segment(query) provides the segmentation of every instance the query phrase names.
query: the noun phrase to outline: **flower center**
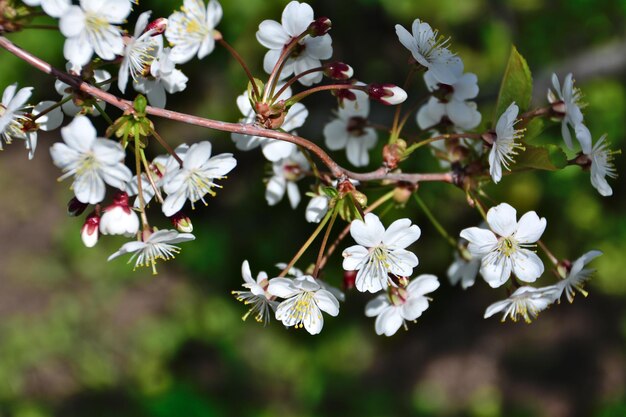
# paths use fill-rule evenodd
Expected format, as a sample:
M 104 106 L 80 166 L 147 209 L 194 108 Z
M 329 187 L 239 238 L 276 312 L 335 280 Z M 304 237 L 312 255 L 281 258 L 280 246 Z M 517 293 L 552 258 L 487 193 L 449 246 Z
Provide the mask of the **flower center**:
M 295 181 L 299 180 L 302 176 L 303 175 L 301 166 L 298 164 L 293 163 L 291 164 L 286 164 L 283 166 L 283 170 L 285 178 L 289 181 Z
M 76 175 L 78 176 L 83 175 L 89 172 L 96 171 L 99 167 L 99 163 L 92 153 L 86 153 L 80 161 L 76 170 Z
M 504 255 L 504 256 L 509 257 L 515 253 L 519 248 L 519 244 L 514 238 L 510 237 L 504 237 L 506 238 L 501 238 L 498 244 L 498 251 Z
M 295 320 L 294 328 L 304 328 L 303 322 L 306 320 L 311 320 L 311 322 L 321 319 L 320 314 L 317 315 L 317 317 L 311 317 L 313 309 L 315 305 L 314 297 L 312 292 L 306 291 L 298 295 L 290 310 L 289 317 Z
M 367 121 L 365 118 L 358 116 L 352 116 L 348 121 L 347 126 L 347 130 L 351 135 L 356 136 L 362 136 L 367 123 Z
M 107 30 L 111 26 L 108 21 L 100 16 L 96 13 L 88 13 L 86 16 L 86 27 L 90 30 L 94 32 L 103 32 Z

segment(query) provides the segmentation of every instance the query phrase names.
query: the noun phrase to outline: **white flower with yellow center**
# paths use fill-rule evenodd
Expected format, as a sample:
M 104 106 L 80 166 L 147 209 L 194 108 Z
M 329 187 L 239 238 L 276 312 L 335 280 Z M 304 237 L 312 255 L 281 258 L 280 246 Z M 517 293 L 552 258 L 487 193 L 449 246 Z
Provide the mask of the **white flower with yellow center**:
M 586 264 L 602 254 L 602 252 L 597 250 L 593 250 L 584 254 L 569 266 L 567 276 L 556 284 L 556 287 L 560 290 L 557 298 L 559 301 L 564 291 L 570 304 L 573 302 L 576 291 L 578 291 L 586 297 L 588 294 L 586 290 L 584 290 L 584 285 L 595 271 L 595 269 L 589 268 L 584 268 Z
M 286 192 L 291 206 L 294 210 L 300 202 L 301 196 L 296 182 L 303 178 L 306 172 L 311 168 L 305 156 L 302 152 L 295 148 L 291 155 L 286 158 L 278 160 L 272 164 L 273 175 L 269 180 L 267 184 L 265 195 L 266 200 L 270 206 L 278 204 L 283 198 Z
M 518 222 L 516 218 L 516 210 L 506 202 L 491 208 L 487 213 L 487 222 L 490 230 L 477 227 L 465 228 L 459 235 L 469 242 L 468 249 L 473 257 L 481 259 L 480 273 L 491 287 L 496 288 L 506 283 L 512 272 L 523 282 L 534 282 L 544 271 L 544 265 L 533 249 L 543 233 L 547 223 L 545 218 L 540 219 L 534 211 L 525 213 Z
M 368 213 L 363 221 L 355 220 L 351 223 L 350 232 L 353 238 L 358 244 L 343 250 L 343 268 L 348 271 L 358 270 L 355 283 L 357 290 L 364 292 L 368 291 L 374 293 L 386 288 L 390 280 L 389 274 L 399 277 L 407 277 L 413 274 L 413 270 L 418 264 L 418 259 L 415 254 L 405 249 L 420 237 L 421 231 L 417 225 L 412 225 L 409 218 L 395 220 L 386 231 L 376 214 Z
M 162 210 L 165 215 L 169 217 L 181 210 L 187 199 L 191 202 L 193 207 L 195 202 L 200 200 L 206 205 L 204 197 L 207 193 L 215 197 L 214 187 L 222 188 L 214 182 L 225 177 L 236 166 L 237 162 L 229 152 L 211 157 L 212 146 L 210 142 L 204 141 L 190 146 L 183 158 L 183 166 L 175 168 L 166 175 L 163 180 L 163 189 L 168 195 L 163 203 Z
M 223 13 L 222 8 L 219 2 L 215 0 L 210 0 L 206 8 L 202 0 L 185 0 L 180 12 L 174 12 L 168 19 L 168 26 L 165 32 L 166 37 L 172 46 L 170 58 L 174 63 L 180 64 L 185 63 L 192 59 L 195 54 L 201 60 L 215 49 L 215 28 L 220 21 Z
M 600 194 L 605 197 L 613 195 L 613 191 L 606 178 L 617 178 L 617 173 L 613 161 L 615 154 L 620 152 L 609 149 L 605 134 L 599 138 L 588 153 L 583 152 L 583 155 L 587 157 L 587 163 L 590 164 L 591 178 L 590 176 L 592 186 L 597 189 Z M 591 145 L 591 132 L 583 125 L 581 124 L 576 127 L 576 135 L 581 143 L 588 141 Z
M 553 285 L 546 287 L 536 288 L 529 286 L 523 286 L 519 288 L 508 298 L 492 304 L 485 310 L 484 318 L 488 318 L 499 312 L 504 312 L 501 322 L 504 322 L 508 316 L 515 322 L 521 317 L 526 323 L 530 323 L 532 319 L 535 319 L 539 313 L 547 308 L 554 302 L 559 291 L 557 287 Z
M 243 287 L 247 288 L 249 291 L 232 291 L 232 294 L 235 295 L 237 300 L 242 302 L 246 305 L 251 306 L 248 312 L 241 319 L 245 321 L 252 314 L 256 321 L 265 325 L 269 324 L 270 318 L 270 313 L 275 311 L 279 303 L 276 301 L 274 296 L 268 292 L 269 282 L 267 273 L 263 271 L 259 272 L 255 280 L 252 276 L 250 265 L 246 259 L 242 265 L 242 274 L 244 281 Z
M 17 83 L 8 86 L 4 91 L 0 105 L 0 151 L 3 147 L 2 142 L 9 144 L 16 138 L 25 140 L 26 136 L 22 129 L 22 124 L 25 120 L 24 115 L 24 108 L 32 93 L 33 87 L 27 87 L 17 90 Z
M 523 149 L 518 140 L 522 137 L 522 130 L 515 130 L 515 126 L 519 109 L 515 103 L 512 103 L 499 118 L 495 129 L 496 137 L 492 145 L 488 158 L 489 159 L 490 171 L 494 183 L 498 183 L 502 177 L 502 167 L 510 171 L 510 164 L 514 161 L 513 158 L 517 153 L 517 149 Z
M 188 77 L 181 71 L 175 68 L 175 63 L 171 61 L 170 56 L 171 52 L 171 48 L 164 48 L 158 55 L 150 67 L 150 74 L 144 77 L 140 77 L 133 85 L 136 91 L 146 94 L 149 102 L 153 107 L 164 108 L 167 101 L 167 93 L 172 94 L 185 90 L 187 85 Z
M 174 244 L 190 241 L 195 239 L 195 235 L 188 233 L 180 233 L 175 230 L 160 230 L 149 234 L 145 232 L 143 234 L 143 241 L 134 241 L 126 243 L 116 252 L 109 256 L 108 262 L 120 256 L 133 253 L 128 263 L 135 261 L 134 270 L 138 267 L 152 267 L 153 274 L 157 274 L 156 265 L 157 260 L 162 260 L 166 261 L 172 259 L 180 252 L 180 248 Z
M 76 116 L 72 122 L 60 130 L 65 143 L 55 143 L 50 150 L 53 161 L 56 166 L 62 169 L 64 173 L 59 180 L 74 176 L 72 187 L 76 197 L 81 203 L 95 204 L 101 202 L 105 196 L 105 183 L 120 190 L 125 190 L 128 182 L 132 178 L 132 173 L 124 164 L 125 154 L 124 150 L 120 144 L 112 140 L 97 137 L 97 132 L 87 117 L 83 116 Z
M 64 47 L 64 57 L 75 66 L 84 66 L 90 61 L 94 52 L 104 60 L 114 60 L 117 55 L 123 55 L 124 45 L 121 29 L 115 25 L 124 23 L 131 10 L 131 3 L 127 0 L 80 0 L 80 6 L 73 5 L 64 10 L 59 23 L 61 33 L 67 38 Z
M 390 294 L 382 294 L 367 303 L 365 309 L 365 315 L 368 317 L 376 317 L 375 330 L 378 335 L 382 335 L 391 336 L 397 332 L 402 325 L 406 328 L 406 321 L 416 321 L 429 306 L 429 298 L 424 295 L 435 291 L 440 285 L 436 276 L 427 274 L 423 274 L 411 281 L 406 288 L 394 287 L 390 289 Z
M 583 115 L 580 109 L 582 106 L 582 95 L 579 89 L 574 86 L 574 80 L 571 73 L 566 75 L 562 88 L 557 75 L 553 72 L 551 81 L 554 91 L 548 89 L 548 101 L 553 105 L 553 109 L 562 115 L 562 134 L 564 141 L 569 149 L 573 149 L 572 137 L 570 129 L 575 129 L 578 125 L 583 123 Z M 591 149 L 591 141 L 579 140 L 584 153 L 589 153 Z
M 285 278 L 274 278 L 269 281 L 268 291 L 271 295 L 285 299 L 278 306 L 276 310 L 276 319 L 282 322 L 286 327 L 304 328 L 312 335 L 320 333 L 323 327 L 324 322 L 322 311 L 336 317 L 339 312 L 339 302 L 331 292 L 322 288 L 318 282 L 310 275 L 303 275 L 293 279 Z

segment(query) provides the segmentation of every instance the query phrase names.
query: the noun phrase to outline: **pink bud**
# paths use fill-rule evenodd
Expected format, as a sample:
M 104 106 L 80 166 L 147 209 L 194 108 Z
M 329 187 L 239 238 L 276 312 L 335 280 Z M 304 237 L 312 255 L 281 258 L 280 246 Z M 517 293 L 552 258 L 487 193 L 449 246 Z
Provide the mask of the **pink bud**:
M 396 105 L 401 103 L 405 101 L 407 97 L 407 93 L 401 88 L 395 85 L 391 84 L 371 84 L 367 86 L 367 91 L 370 98 L 378 101 L 384 104 L 389 105 Z
M 193 226 L 191 221 L 189 217 L 182 212 L 178 212 L 170 219 L 172 223 L 176 230 L 182 233 L 191 233 L 193 230 Z
M 316 37 L 325 35 L 331 28 L 332 24 L 330 19 L 326 17 L 320 17 L 315 20 L 309 25 L 308 30 L 308 34 L 312 37 Z
M 100 232 L 105 235 L 123 235 L 130 237 L 136 234 L 139 229 L 139 219 L 136 213 L 129 206 L 127 193 L 120 192 L 115 195 L 113 204 L 108 206 L 103 209 L 103 213 L 100 222 Z
M 94 247 L 98 241 L 99 237 L 99 230 L 100 218 L 95 211 L 88 215 L 81 229 L 81 238 L 85 246 L 89 248 Z
M 332 94 L 336 96 L 340 107 L 343 107 L 343 104 L 344 100 L 353 101 L 357 100 L 356 99 L 356 94 L 352 91 L 348 89 L 341 89 L 337 90 L 332 90 Z
M 164 33 L 167 27 L 168 21 L 166 18 L 158 18 L 147 25 L 145 30 L 144 33 L 148 31 L 153 31 L 151 36 L 156 36 Z
M 339 80 L 346 80 L 352 78 L 354 72 L 352 67 L 344 63 L 340 62 L 335 62 L 324 65 L 324 74 L 328 77 L 332 79 Z
M 76 197 L 74 197 L 68 202 L 67 207 L 67 211 L 69 216 L 74 216 L 72 217 L 80 216 L 85 210 L 88 206 L 88 205 L 89 204 L 80 202 Z

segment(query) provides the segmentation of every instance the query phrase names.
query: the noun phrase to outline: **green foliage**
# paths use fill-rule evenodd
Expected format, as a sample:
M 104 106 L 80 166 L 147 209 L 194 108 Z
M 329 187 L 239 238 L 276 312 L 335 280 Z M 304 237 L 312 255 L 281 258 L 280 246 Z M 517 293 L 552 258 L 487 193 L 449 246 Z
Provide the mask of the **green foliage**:
M 525 59 L 517 50 L 513 45 L 509 58 L 502 80 L 498 97 L 494 118 L 495 121 L 509 106 L 512 102 L 516 103 L 522 112 L 528 109 L 532 98 L 532 78 L 530 70 Z
M 519 169 L 532 168 L 542 170 L 555 171 L 564 168 L 567 164 L 567 156 L 559 146 L 553 144 L 549 144 L 541 146 L 536 146 L 528 144 L 524 145 L 525 150 L 516 157 L 516 162 L 513 169 Z

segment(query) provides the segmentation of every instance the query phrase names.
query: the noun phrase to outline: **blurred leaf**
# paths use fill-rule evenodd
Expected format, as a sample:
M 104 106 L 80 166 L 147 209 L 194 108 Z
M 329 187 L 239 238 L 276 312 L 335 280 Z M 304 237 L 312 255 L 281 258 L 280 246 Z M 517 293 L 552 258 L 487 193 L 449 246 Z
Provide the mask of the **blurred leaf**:
M 530 121 L 526 127 L 526 130 L 524 136 L 524 141 L 529 142 L 536 138 L 543 132 L 545 128 L 545 124 L 543 119 L 539 118 L 535 118 Z
M 551 144 L 543 146 L 535 146 L 526 144 L 525 146 L 526 150 L 517 157 L 516 160 L 515 169 L 524 168 L 531 168 L 543 170 L 555 171 L 564 168 L 567 164 L 567 156 L 559 146 Z
M 513 45 L 509 59 L 502 80 L 497 102 L 496 111 L 494 121 L 501 115 L 512 102 L 516 103 L 522 112 L 528 109 L 532 96 L 532 76 L 527 63 L 523 56 L 522 56 Z

